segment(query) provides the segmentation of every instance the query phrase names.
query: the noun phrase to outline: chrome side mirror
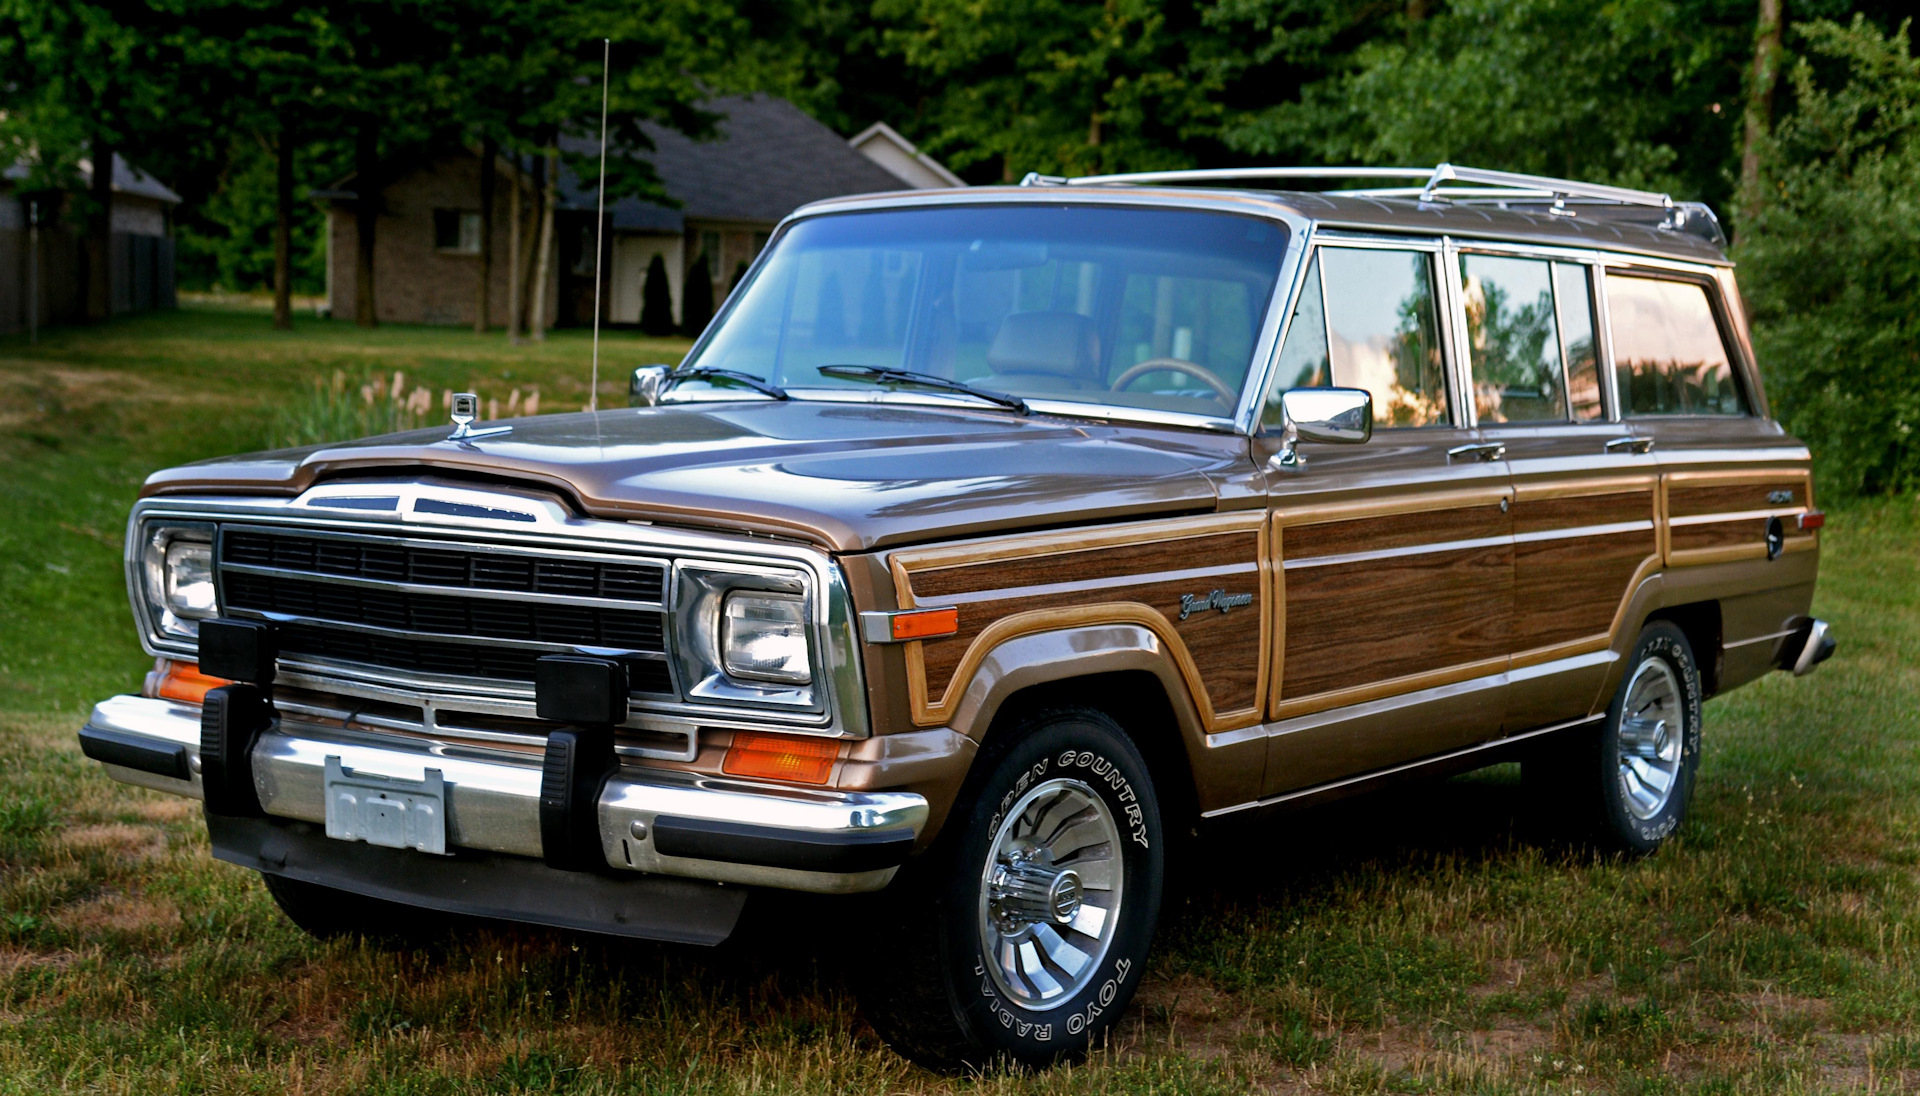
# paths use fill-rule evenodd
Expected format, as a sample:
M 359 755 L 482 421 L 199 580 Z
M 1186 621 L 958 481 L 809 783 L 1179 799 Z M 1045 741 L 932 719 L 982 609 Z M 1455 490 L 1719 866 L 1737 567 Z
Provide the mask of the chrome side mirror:
M 655 364 L 636 367 L 630 379 L 629 392 L 629 407 L 655 406 L 659 404 L 671 366 Z
M 1285 423 L 1279 452 L 1271 460 L 1278 467 L 1297 468 L 1304 466 L 1304 460 L 1296 449 L 1299 441 L 1341 444 L 1361 444 L 1370 440 L 1373 426 L 1371 393 L 1363 388 L 1292 388 L 1282 393 L 1281 400 Z

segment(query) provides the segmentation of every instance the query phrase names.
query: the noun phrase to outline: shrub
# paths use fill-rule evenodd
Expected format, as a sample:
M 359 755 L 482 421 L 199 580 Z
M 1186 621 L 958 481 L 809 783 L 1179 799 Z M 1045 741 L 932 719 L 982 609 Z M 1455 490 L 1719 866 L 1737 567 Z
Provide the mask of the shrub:
M 642 291 L 642 307 L 640 326 L 643 332 L 651 336 L 660 337 L 671 335 L 675 329 L 672 314 L 671 292 L 665 264 L 660 254 L 656 253 L 647 268 Z
M 1913 435 L 1920 422 L 1920 139 L 1920 66 L 1911 55 L 1908 24 L 1889 37 L 1858 17 L 1850 27 L 1817 20 L 1799 28 L 1807 50 L 1790 75 L 1797 108 L 1781 122 L 1769 142 L 1760 208 L 1748 211 L 1738 251 L 1758 352 L 1776 415 L 1814 450 L 1823 488 L 1843 494 L 1893 492 L 1920 487 L 1920 447 Z
M 708 257 L 704 252 L 696 260 L 688 274 L 683 296 L 682 312 L 683 316 L 682 329 L 685 336 L 698 338 L 712 319 L 714 308 L 711 268 Z

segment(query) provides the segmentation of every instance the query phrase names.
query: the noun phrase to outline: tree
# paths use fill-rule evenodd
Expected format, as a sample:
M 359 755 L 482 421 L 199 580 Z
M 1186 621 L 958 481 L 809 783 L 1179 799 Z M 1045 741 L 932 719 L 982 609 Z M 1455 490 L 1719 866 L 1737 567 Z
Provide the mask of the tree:
M 1889 35 L 1858 17 L 1848 27 L 1824 20 L 1798 24 L 1796 37 L 1807 47 L 1789 73 L 1795 108 L 1761 144 L 1759 186 L 1766 199 L 1751 215 L 1737 252 L 1759 359 L 1767 375 L 1773 412 L 1811 447 L 1823 487 L 1841 494 L 1906 491 L 1920 486 L 1920 321 L 1920 121 L 1920 59 L 1913 58 L 1908 22 Z
M 1106 0 L 1100 5 L 1063 0 L 986 0 L 967 6 L 936 0 L 876 0 L 875 15 L 896 24 L 884 34 L 885 45 L 935 90 L 926 103 L 927 146 L 957 169 L 984 168 L 1009 182 L 1029 171 L 1078 173 L 1188 166 L 1195 161 L 1192 145 L 1208 135 L 1221 113 L 1219 70 L 1203 63 L 1195 40 L 1205 36 L 1200 11 L 1191 3 L 1144 0 Z
M 712 274 L 708 255 L 703 252 L 696 260 L 688 273 L 682 301 L 682 332 L 690 337 L 696 337 L 705 330 L 712 318 L 714 310 L 714 302 Z
M 118 157 L 150 162 L 205 133 L 204 101 L 193 94 L 182 57 L 183 21 L 168 5 L 153 3 L 103 3 L 92 0 L 0 0 L 0 139 L 0 149 L 28 163 L 28 187 L 61 187 L 73 192 L 85 227 L 84 317 L 91 321 L 105 320 L 111 313 L 113 296 L 111 247 L 114 163 Z M 92 176 L 83 194 L 78 187 L 78 167 L 84 158 Z
M 673 334 L 675 327 L 672 314 L 671 292 L 666 269 L 662 256 L 656 252 L 649 263 L 644 280 L 640 324 L 641 330 L 650 336 L 663 337 Z

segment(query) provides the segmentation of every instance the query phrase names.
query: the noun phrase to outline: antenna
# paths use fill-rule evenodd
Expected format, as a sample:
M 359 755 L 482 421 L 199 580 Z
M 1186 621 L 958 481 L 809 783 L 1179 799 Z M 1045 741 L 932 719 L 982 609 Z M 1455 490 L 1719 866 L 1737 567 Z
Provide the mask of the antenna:
M 598 204 L 595 241 L 593 330 L 592 341 L 592 369 L 588 409 L 597 412 L 597 388 L 599 337 L 601 314 L 601 288 L 604 247 L 608 98 L 610 71 L 610 39 L 603 39 L 603 93 L 600 126 L 600 167 L 597 191 Z

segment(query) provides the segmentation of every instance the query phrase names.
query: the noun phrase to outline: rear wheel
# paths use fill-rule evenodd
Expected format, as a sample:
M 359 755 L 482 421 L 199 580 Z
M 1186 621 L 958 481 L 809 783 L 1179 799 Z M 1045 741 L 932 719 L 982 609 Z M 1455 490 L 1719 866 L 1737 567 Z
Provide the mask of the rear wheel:
M 1687 636 L 1672 622 L 1653 621 L 1642 631 L 1604 720 L 1597 727 L 1564 737 L 1524 764 L 1524 776 L 1541 808 L 1569 823 L 1577 834 L 1622 851 L 1642 853 L 1652 852 L 1684 821 L 1692 796 L 1700 755 L 1702 685 Z
M 1118 1019 L 1140 978 L 1158 917 L 1164 871 L 1161 822 L 1153 785 L 1138 751 L 1113 719 L 1095 710 L 1065 709 L 1039 713 L 999 736 L 980 763 L 981 776 L 958 803 L 937 845 L 881 899 L 899 927 L 862 985 L 863 1010 L 889 1043 L 909 1058 L 938 1069 L 1008 1061 L 1038 1066 L 1085 1050 Z

